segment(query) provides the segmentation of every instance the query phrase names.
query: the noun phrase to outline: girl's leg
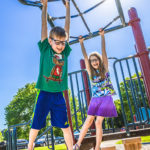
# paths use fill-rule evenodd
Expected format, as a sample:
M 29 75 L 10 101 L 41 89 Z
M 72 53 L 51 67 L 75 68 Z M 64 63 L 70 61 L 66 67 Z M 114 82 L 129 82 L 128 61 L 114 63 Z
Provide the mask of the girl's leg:
M 34 143 L 34 142 L 38 134 L 39 130 L 33 129 L 30 130 L 29 139 L 28 150 L 33 150 L 34 146 L 33 147 Z
M 99 116 L 98 116 L 95 123 L 96 127 L 96 145 L 95 150 L 99 150 L 100 149 L 100 145 L 102 140 L 102 136 L 103 130 L 102 129 L 102 125 L 104 118 L 105 117 Z
M 73 150 L 73 140 L 71 131 L 70 127 L 66 128 L 61 128 L 63 132 L 65 141 L 67 146 L 68 150 Z
M 95 116 L 88 115 L 84 124 L 81 130 L 79 138 L 77 142 L 77 145 L 80 146 L 82 141 L 88 130 L 88 129 L 91 125 L 95 117 Z

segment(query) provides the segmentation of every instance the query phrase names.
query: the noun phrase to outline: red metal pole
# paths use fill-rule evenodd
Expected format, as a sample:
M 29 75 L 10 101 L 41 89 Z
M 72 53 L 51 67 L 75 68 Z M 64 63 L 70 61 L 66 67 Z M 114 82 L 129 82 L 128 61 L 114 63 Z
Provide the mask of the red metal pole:
M 135 123 L 137 122 L 135 113 L 133 116 L 134 120 L 134 124 Z M 136 126 L 136 130 L 137 129 L 140 127 Z
M 90 96 L 89 86 L 88 81 L 88 77 L 86 72 L 82 72 L 84 83 L 85 88 L 86 98 L 88 106 L 89 106 L 91 97 Z M 86 69 L 84 60 L 82 59 L 81 58 L 80 63 L 81 69 Z M 95 129 L 95 124 L 94 123 L 91 125 L 91 129 Z M 93 132 L 92 135 L 95 135 L 95 132 Z
M 148 49 L 147 51 L 146 45 L 144 39 L 144 38 L 140 24 L 140 18 L 139 20 L 137 12 L 135 8 L 130 8 L 129 12 L 128 10 L 129 18 L 130 18 L 129 25 L 131 25 L 135 40 L 137 49 L 137 55 L 139 58 L 140 65 L 143 76 L 143 78 L 145 86 L 147 96 L 149 105 L 150 107 L 150 62 L 148 54 Z
M 67 111 L 68 117 L 69 122 L 72 134 L 73 140 L 73 144 L 75 144 L 76 143 L 75 138 L 73 132 L 73 128 L 71 115 L 71 111 L 69 102 L 69 98 L 68 91 L 66 90 L 64 91 L 63 91 L 66 102 Z
M 90 98 L 90 94 L 88 82 L 88 78 L 86 72 L 82 72 L 84 82 L 86 95 L 86 98 L 88 106 L 89 106 L 91 97 Z M 82 59 L 81 58 L 80 63 L 81 69 L 86 69 L 84 60 Z

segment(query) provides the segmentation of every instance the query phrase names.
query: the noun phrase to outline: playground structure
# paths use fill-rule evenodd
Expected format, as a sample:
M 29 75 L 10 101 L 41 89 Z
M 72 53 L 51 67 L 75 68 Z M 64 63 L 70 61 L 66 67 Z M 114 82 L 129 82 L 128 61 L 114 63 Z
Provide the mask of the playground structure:
M 106 33 L 129 26 L 131 26 L 134 36 L 136 45 L 135 47 L 137 54 L 129 57 L 119 59 L 112 57 L 108 59 L 114 59 L 113 65 L 113 69 L 115 77 L 119 95 L 121 106 L 123 119 L 126 132 L 119 132 L 119 130 L 115 128 L 114 123 L 114 119 L 110 118 L 106 118 L 103 124 L 103 129 L 104 133 L 103 140 L 118 139 L 140 135 L 146 135 L 150 132 L 150 128 L 146 128 L 144 127 L 149 127 L 150 120 L 150 116 L 148 104 L 150 108 L 150 67 L 149 52 L 146 47 L 140 24 L 140 20 L 138 16 L 135 8 L 131 8 L 128 12 L 130 20 L 128 23 L 126 23 L 124 17 L 120 2 L 119 0 L 115 0 L 118 12 L 118 16 L 116 17 L 103 28 Z M 81 127 L 86 119 L 86 111 L 87 111 L 91 96 L 91 88 L 88 75 L 85 68 L 84 60 L 80 60 L 81 70 L 73 72 L 68 74 L 69 83 L 69 87 L 70 91 L 64 91 L 64 96 L 66 100 L 67 109 L 69 121 L 72 132 L 72 134 L 76 131 L 80 131 Z M 107 0 L 103 0 L 89 9 L 81 13 L 75 1 L 71 0 L 76 9 L 79 14 L 71 16 L 71 18 L 80 17 L 82 20 L 89 34 L 82 36 L 87 40 L 94 37 L 98 36 L 98 31 L 91 33 L 90 29 L 87 24 L 83 15 L 94 9 L 105 2 Z M 17 150 L 17 135 L 16 128 L 22 126 L 29 125 L 30 121 L 23 124 L 15 125 L 8 127 L 7 150 Z M 86 150 L 87 147 L 93 147 L 95 143 L 95 128 L 94 123 L 90 128 L 89 132 L 92 137 L 87 137 L 83 142 L 81 149 Z M 42 4 L 38 1 L 18 0 L 23 4 L 37 7 L 42 8 Z M 36 140 L 42 136 L 50 131 L 52 136 L 52 148 L 48 148 L 54 150 L 53 127 L 49 126 L 41 135 L 38 136 Z M 48 13 L 48 21 L 51 27 L 55 27 L 54 20 L 59 19 L 64 19 L 64 16 L 60 17 L 51 17 Z M 120 18 L 121 24 L 114 27 L 108 28 L 112 23 Z M 128 103 L 128 108 L 127 108 L 130 112 L 130 118 L 126 113 L 125 108 L 124 99 L 126 99 Z M 74 44 L 78 42 L 78 38 L 74 36 L 70 36 L 71 39 L 70 44 Z M 125 97 L 123 97 L 120 86 L 120 82 L 123 82 L 123 86 L 125 91 Z M 71 111 L 70 106 L 70 98 L 72 99 L 73 107 L 73 111 Z M 64 0 L 49 0 L 49 2 L 62 1 L 64 4 Z M 79 119 L 78 117 L 79 113 L 82 121 L 79 124 Z M 72 119 L 75 119 L 75 125 L 73 128 Z M 141 125 L 145 129 L 137 129 L 137 127 L 141 127 Z M 73 134 L 74 143 L 75 143 L 76 139 Z M 131 77 L 135 73 L 136 78 Z M 142 81 L 144 84 L 144 90 L 142 85 Z M 134 120 L 134 114 L 137 117 Z M 140 69 L 141 75 L 138 73 Z M 110 132 L 112 134 L 106 134 Z M 144 108 L 144 113 L 142 112 Z M 128 77 L 128 79 L 125 78 Z

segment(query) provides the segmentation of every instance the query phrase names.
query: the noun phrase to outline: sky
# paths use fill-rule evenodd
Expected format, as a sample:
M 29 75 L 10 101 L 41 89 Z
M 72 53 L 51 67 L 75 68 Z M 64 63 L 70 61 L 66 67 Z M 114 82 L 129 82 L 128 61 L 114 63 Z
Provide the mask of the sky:
M 38 76 L 39 66 L 39 60 L 40 54 L 38 48 L 37 43 L 40 39 L 41 31 L 41 11 L 39 8 L 28 6 L 23 5 L 16 0 L 14 1 L 10 0 L 1 1 L 0 10 L 0 43 L 1 47 L 0 52 L 1 59 L 0 60 L 0 66 L 1 70 L 0 75 L 0 130 L 7 128 L 4 124 L 5 124 L 5 113 L 4 108 L 9 104 L 13 97 L 17 93 L 18 89 L 24 87 L 25 84 L 29 83 L 36 82 Z M 130 26 L 122 29 L 111 32 L 105 35 L 106 39 L 106 48 L 108 57 L 112 57 L 123 58 L 136 53 L 134 46 L 135 44 L 134 37 Z M 114 0 L 107 0 L 107 2 L 85 15 L 84 16 L 92 32 L 96 31 L 100 28 L 104 26 L 109 22 L 113 20 L 117 15 L 117 10 L 115 5 Z M 120 0 L 122 5 L 123 10 L 126 22 L 129 22 L 128 13 L 129 8 L 134 7 L 136 8 L 140 19 L 141 19 L 141 24 L 147 48 L 150 44 L 150 20 L 149 16 L 150 12 L 149 5 L 150 7 L 150 0 Z M 76 71 L 80 69 L 80 59 L 83 58 L 79 44 L 75 44 L 71 45 L 72 51 L 69 57 L 68 69 L 70 73 L 71 72 Z M 84 35 L 88 33 L 82 22 L 80 17 L 72 19 L 71 18 L 70 33 L 71 36 L 75 36 Z M 62 2 L 54 2 L 48 4 L 48 13 L 52 16 L 61 16 L 65 15 L 65 9 Z M 101 52 L 100 36 L 92 39 L 85 41 L 85 46 L 88 53 L 95 51 Z M 82 12 L 89 8 L 101 0 L 76 0 L 76 2 Z M 64 20 L 56 20 L 54 23 L 59 26 L 64 26 Z M 71 15 L 78 14 L 71 2 Z M 121 23 L 118 19 L 111 27 L 112 27 Z M 110 70 L 112 70 L 112 61 L 110 61 Z M 115 85 L 114 77 L 112 77 L 112 81 Z M 52 29 L 48 25 L 49 30 Z

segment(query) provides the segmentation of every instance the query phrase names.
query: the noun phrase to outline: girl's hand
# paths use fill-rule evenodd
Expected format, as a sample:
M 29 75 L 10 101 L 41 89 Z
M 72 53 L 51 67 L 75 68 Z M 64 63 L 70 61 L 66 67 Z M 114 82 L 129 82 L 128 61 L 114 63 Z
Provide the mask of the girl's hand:
M 47 1 L 49 0 L 41 0 L 41 2 L 44 6 L 47 5 Z
M 69 7 L 69 4 L 70 0 L 65 0 L 65 6 L 68 7 Z
M 99 30 L 99 35 L 104 36 L 105 33 L 103 29 L 101 27 Z
M 84 39 L 81 34 L 78 38 L 79 42 L 82 43 L 83 43 Z

